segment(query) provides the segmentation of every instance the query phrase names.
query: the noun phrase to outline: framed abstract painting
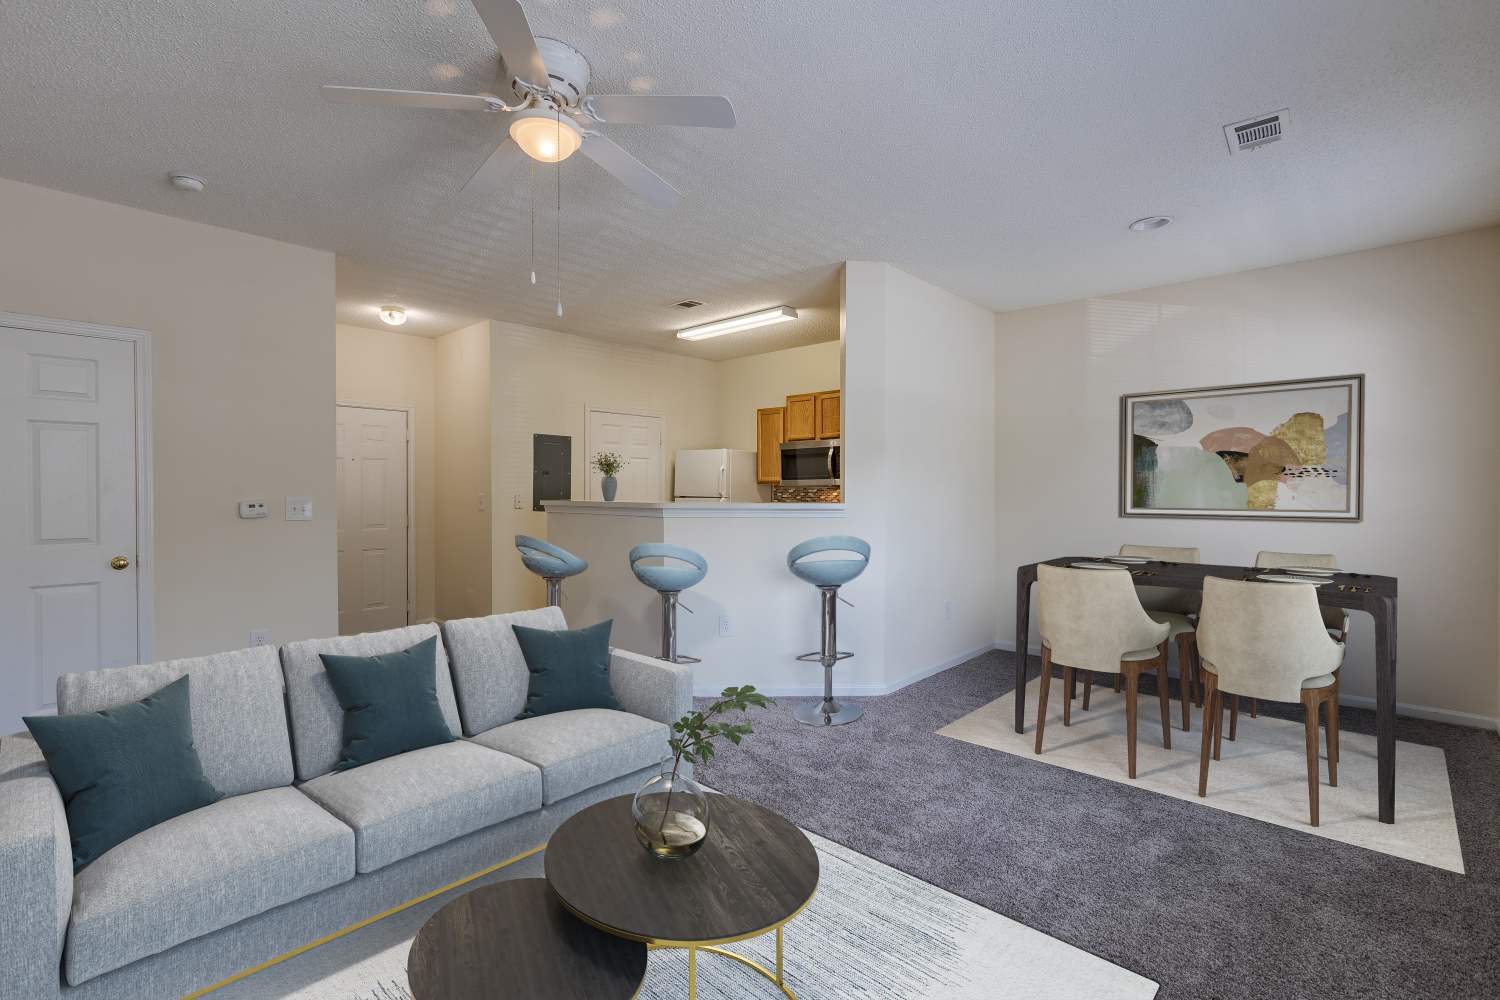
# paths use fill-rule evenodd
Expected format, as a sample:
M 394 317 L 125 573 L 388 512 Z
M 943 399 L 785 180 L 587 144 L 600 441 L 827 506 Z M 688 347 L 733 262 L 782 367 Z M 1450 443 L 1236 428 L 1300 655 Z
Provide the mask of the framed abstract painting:
M 1362 518 L 1363 374 L 1336 377 L 1126 395 L 1121 397 L 1121 516 L 1135 516 L 1354 521 Z

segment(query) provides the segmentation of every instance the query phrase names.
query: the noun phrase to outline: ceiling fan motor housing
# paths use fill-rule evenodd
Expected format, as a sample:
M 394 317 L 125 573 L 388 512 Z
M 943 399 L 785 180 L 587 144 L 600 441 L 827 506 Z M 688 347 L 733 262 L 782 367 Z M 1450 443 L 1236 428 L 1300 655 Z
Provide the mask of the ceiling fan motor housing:
M 570 107 L 576 107 L 586 92 L 590 81 L 591 69 L 587 59 L 575 48 L 559 40 L 547 37 L 536 37 L 537 49 L 547 69 L 552 87 L 560 102 Z

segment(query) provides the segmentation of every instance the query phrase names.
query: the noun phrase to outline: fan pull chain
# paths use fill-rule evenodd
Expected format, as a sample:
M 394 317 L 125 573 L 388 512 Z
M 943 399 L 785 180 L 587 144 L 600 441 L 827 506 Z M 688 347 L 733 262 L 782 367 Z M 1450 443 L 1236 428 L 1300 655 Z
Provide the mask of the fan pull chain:
M 535 177 L 535 159 L 529 159 L 530 226 L 530 281 L 533 286 L 537 285 L 535 240 L 536 202 Z
M 556 314 L 560 319 L 563 315 L 561 269 L 561 222 L 562 200 L 561 184 L 562 162 L 559 158 L 557 165 L 557 260 L 556 287 L 557 295 Z M 560 126 L 561 112 L 557 111 L 557 149 L 561 151 Z

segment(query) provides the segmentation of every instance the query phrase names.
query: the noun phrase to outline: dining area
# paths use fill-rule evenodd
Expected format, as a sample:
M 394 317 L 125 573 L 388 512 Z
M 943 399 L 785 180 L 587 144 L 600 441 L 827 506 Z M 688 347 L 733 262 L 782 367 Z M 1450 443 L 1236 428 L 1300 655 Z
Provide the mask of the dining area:
M 1307 779 L 1306 823 L 1319 826 L 1320 786 L 1338 787 L 1339 743 L 1339 674 L 1351 628 L 1351 610 L 1368 614 L 1375 637 L 1377 686 L 1376 727 L 1377 812 L 1380 823 L 1395 823 L 1395 637 L 1397 582 L 1393 577 L 1346 571 L 1332 553 L 1258 552 L 1249 566 L 1202 564 L 1197 547 L 1123 545 L 1115 555 L 1086 557 L 1065 556 L 1020 566 L 1017 571 L 1016 648 L 1025 650 L 1034 604 L 1042 643 L 1033 753 L 1045 755 L 1048 723 L 1072 726 L 1075 700 L 1081 713 L 1089 711 L 1094 683 L 1104 682 L 1123 695 L 1125 723 L 1123 765 L 1130 781 L 1136 779 L 1141 677 L 1149 675 L 1159 710 L 1162 748 L 1170 750 L 1174 725 L 1184 742 L 1199 717 L 1197 796 L 1211 796 L 1210 769 L 1222 756 L 1224 743 L 1239 740 L 1243 714 L 1259 723 L 1261 702 L 1302 706 Z M 1014 732 L 1025 733 L 1027 699 L 1015 698 Z M 1016 657 L 1016 691 L 1027 689 L 1028 658 Z M 1061 674 L 1060 717 L 1051 691 L 1054 671 Z M 1169 668 L 1175 652 L 1176 710 L 1171 707 Z

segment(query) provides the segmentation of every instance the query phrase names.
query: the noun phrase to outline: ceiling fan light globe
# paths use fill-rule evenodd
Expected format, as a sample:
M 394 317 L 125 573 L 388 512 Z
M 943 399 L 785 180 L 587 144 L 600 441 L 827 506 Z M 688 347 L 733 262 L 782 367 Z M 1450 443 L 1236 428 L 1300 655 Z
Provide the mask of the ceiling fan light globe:
M 509 130 L 511 137 L 526 154 L 539 162 L 556 163 L 567 159 L 581 147 L 582 136 L 577 126 L 570 118 L 539 110 L 518 114 L 512 121 Z

